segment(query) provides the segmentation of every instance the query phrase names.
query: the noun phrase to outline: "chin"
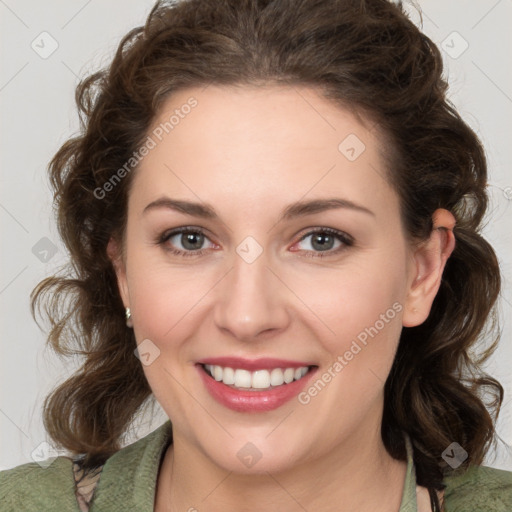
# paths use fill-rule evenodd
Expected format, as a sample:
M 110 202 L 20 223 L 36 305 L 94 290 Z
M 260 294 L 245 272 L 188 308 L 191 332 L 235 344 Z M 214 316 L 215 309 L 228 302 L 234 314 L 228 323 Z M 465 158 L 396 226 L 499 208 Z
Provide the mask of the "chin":
M 248 436 L 246 432 L 238 436 L 232 432 L 233 436 L 224 435 L 224 442 L 210 438 L 202 443 L 202 450 L 213 463 L 227 471 L 239 474 L 254 475 L 280 472 L 289 470 L 297 465 L 300 454 L 300 447 L 290 442 L 290 437 L 284 432 L 271 434 L 270 437 L 275 436 L 273 440 L 269 438 L 269 433 L 275 427 L 275 423 L 271 429 L 267 428 L 261 429 L 261 433 Z

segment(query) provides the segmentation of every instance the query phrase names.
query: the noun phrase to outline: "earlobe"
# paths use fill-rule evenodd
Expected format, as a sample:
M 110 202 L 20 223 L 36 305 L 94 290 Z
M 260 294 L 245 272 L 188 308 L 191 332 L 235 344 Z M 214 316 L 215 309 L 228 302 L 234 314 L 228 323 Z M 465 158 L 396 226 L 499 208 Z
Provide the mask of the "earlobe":
M 129 307 L 130 304 L 127 284 L 125 263 L 123 257 L 118 241 L 111 237 L 107 245 L 107 255 L 111 261 L 116 274 L 119 292 L 122 300 L 125 307 Z
M 455 247 L 455 239 L 453 231 L 455 224 L 455 218 L 450 212 L 444 209 L 437 209 L 433 215 L 433 227 L 430 237 L 415 251 L 413 258 L 416 270 L 411 280 L 402 321 L 403 327 L 412 327 L 422 324 L 430 314 L 431 307 L 440 286 L 443 272 L 447 261 Z

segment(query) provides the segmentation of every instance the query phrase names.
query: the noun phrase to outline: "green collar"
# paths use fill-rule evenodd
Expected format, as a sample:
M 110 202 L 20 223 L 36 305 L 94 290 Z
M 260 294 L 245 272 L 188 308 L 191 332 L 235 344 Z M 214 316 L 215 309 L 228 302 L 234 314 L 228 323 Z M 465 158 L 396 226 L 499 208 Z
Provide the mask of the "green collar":
M 161 460 L 167 447 L 172 440 L 172 427 L 169 419 L 164 424 L 143 438 L 117 452 L 106 461 L 89 512 L 100 512 L 106 510 L 136 510 L 140 512 L 153 512 L 157 478 Z M 416 474 L 412 455 L 413 451 L 409 437 L 405 435 L 407 458 L 407 467 L 404 487 L 399 512 L 417 512 L 416 489 Z
M 416 473 L 413 458 L 413 449 L 411 441 L 407 433 L 404 432 L 407 456 L 407 467 L 404 487 L 399 512 L 417 512 L 416 485 Z

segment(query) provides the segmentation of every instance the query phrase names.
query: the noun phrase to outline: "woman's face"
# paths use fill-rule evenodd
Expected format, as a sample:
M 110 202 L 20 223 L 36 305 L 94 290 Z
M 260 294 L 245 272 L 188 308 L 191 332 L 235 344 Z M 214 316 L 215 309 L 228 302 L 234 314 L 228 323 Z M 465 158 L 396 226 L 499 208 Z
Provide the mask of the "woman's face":
M 336 108 L 309 88 L 232 88 L 211 86 L 180 91 L 168 99 L 147 135 L 147 153 L 136 170 L 129 198 L 125 259 L 117 273 L 124 304 L 130 307 L 144 372 L 157 399 L 173 423 L 175 443 L 227 470 L 241 472 L 278 471 L 332 453 L 341 445 L 345 454 L 365 439 L 379 432 L 383 401 L 383 387 L 391 367 L 400 334 L 411 310 L 409 297 L 418 266 L 404 236 L 397 195 L 386 180 L 376 133 L 363 126 L 349 112 Z M 233 370 L 221 370 L 227 385 L 207 375 L 202 365 L 209 361 Z M 314 367 L 296 383 L 278 383 L 301 374 L 298 367 Z M 260 391 L 238 391 L 229 384 L 236 376 L 236 387 L 263 386 Z M 187 204 L 186 208 L 173 207 L 172 201 Z M 218 362 L 213 358 L 239 358 Z M 269 378 L 277 385 L 268 390 Z M 320 201 L 309 208 L 300 205 Z M 196 233 L 179 233 L 186 228 Z

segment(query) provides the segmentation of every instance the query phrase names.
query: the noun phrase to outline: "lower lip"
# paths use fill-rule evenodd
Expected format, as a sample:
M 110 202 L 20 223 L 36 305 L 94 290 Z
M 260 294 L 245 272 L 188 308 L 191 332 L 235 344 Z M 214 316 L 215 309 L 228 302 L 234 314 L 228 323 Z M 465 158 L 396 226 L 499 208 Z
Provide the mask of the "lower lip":
M 201 365 L 196 365 L 203 381 L 207 389 L 212 397 L 221 404 L 235 411 L 242 412 L 261 412 L 274 410 L 286 403 L 300 393 L 317 369 L 316 367 L 312 368 L 305 376 L 298 380 L 269 390 L 255 391 L 243 391 L 235 389 L 211 377 Z

